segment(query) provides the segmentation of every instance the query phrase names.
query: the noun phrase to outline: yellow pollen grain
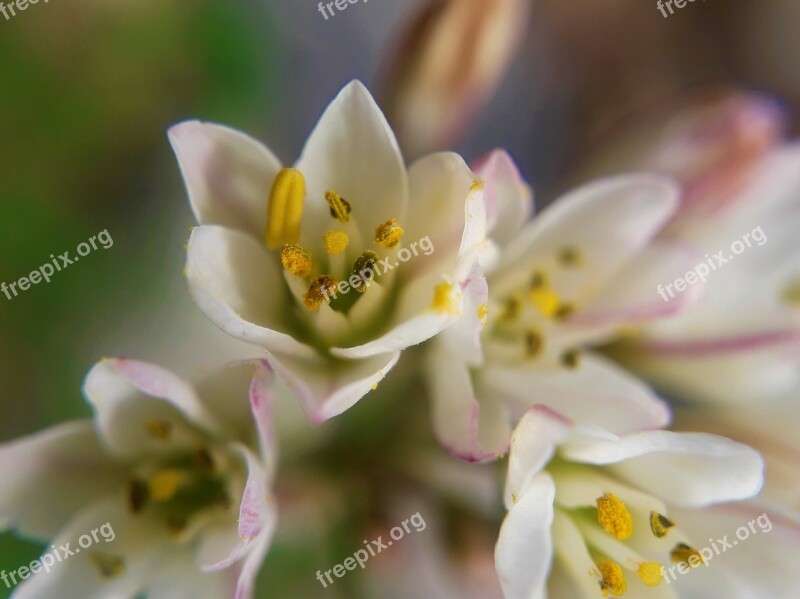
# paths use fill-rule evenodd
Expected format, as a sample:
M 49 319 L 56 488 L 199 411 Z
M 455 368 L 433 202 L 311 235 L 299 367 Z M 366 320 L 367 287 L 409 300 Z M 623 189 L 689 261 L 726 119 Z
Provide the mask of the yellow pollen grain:
M 323 237 L 323 242 L 325 250 L 329 255 L 334 255 L 339 254 L 345 251 L 349 245 L 350 240 L 348 234 L 343 231 L 329 231 Z
M 562 266 L 567 268 L 580 266 L 583 262 L 583 257 L 579 249 L 573 246 L 565 246 L 558 251 L 557 257 L 559 262 Z
M 562 366 L 570 370 L 576 370 L 580 365 L 580 361 L 581 355 L 580 350 L 576 349 L 569 349 L 562 354 L 560 359 Z
M 280 257 L 283 268 L 292 274 L 297 276 L 304 277 L 309 275 L 312 269 L 312 258 L 311 254 L 298 245 L 287 245 L 282 249 Z
M 603 596 L 607 596 L 611 594 L 618 596 L 623 595 L 627 589 L 627 584 L 623 572 L 622 567 L 614 561 L 607 559 L 603 559 L 597 565 L 603 578 L 599 583 Z
M 390 249 L 396 246 L 402 238 L 404 231 L 402 227 L 400 227 L 396 219 L 393 218 L 378 226 L 375 231 L 375 243 L 380 247 L 386 249 Z
M 321 305 L 325 300 L 330 301 L 330 296 L 335 293 L 337 282 L 335 278 L 329 275 L 323 275 L 311 283 L 308 290 L 303 298 L 305 307 L 310 311 L 314 312 L 319 310 Z
M 450 283 L 446 282 L 442 282 L 434 288 L 434 296 L 431 305 L 431 309 L 436 313 L 448 315 L 458 315 L 459 310 L 453 295 L 454 286 Z
M 156 501 L 167 501 L 173 498 L 177 492 L 183 479 L 183 473 L 176 469 L 163 469 L 158 472 L 149 479 L 148 484 L 149 496 Z
M 350 204 L 335 191 L 326 191 L 325 198 L 329 205 L 331 215 L 342 223 L 346 223 L 349 221 L 349 217 L 351 210 Z
M 633 534 L 633 518 L 626 506 L 617 496 L 611 493 L 607 493 L 596 500 L 598 515 L 598 520 L 604 531 L 613 536 L 619 540 L 626 540 Z
M 470 188 L 470 191 L 473 192 L 485 189 L 486 184 L 485 180 L 481 178 L 476 178 L 473 182 Z
M 535 358 L 541 355 L 544 345 L 544 338 L 537 330 L 530 330 L 526 332 L 525 339 L 525 353 L 528 358 Z
M 662 582 L 662 574 L 663 568 L 661 564 L 657 562 L 642 562 L 637 569 L 637 574 L 645 585 L 649 587 L 656 587 Z
M 271 250 L 286 244 L 294 244 L 299 240 L 305 193 L 305 179 L 300 171 L 290 168 L 283 168 L 276 176 L 269 198 L 265 236 L 266 245 Z
M 691 567 L 695 567 L 701 563 L 704 563 L 704 559 L 699 551 L 683 543 L 678 543 L 672 550 L 670 554 L 671 560 L 676 563 L 687 562 Z M 695 555 L 700 561 L 700 563 L 694 565 L 688 560 Z
M 658 538 L 663 538 L 668 532 L 670 528 L 674 527 L 674 523 L 667 517 L 655 511 L 650 511 L 650 527 L 652 534 Z
M 476 314 L 482 327 L 487 325 L 488 319 L 488 306 L 485 302 L 476 308 Z
M 548 287 L 541 287 L 530 290 L 529 294 L 529 298 L 531 302 L 539 311 L 544 317 L 553 317 L 556 313 L 561 303 L 559 296 L 553 290 Z

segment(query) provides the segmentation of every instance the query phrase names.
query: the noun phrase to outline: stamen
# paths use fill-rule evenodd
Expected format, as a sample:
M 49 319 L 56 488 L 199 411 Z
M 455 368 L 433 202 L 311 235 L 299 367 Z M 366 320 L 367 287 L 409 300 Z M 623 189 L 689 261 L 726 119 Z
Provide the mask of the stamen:
M 340 254 L 346 250 L 350 241 L 348 234 L 343 231 L 329 231 L 323 237 L 323 243 L 327 254 L 332 255 Z
M 576 309 L 574 305 L 570 303 L 561 303 L 558 307 L 553 315 L 555 320 L 559 322 L 565 322 L 575 313 Z
M 366 279 L 371 279 L 375 277 L 376 266 L 378 257 L 377 253 L 371 250 L 367 250 L 356 259 L 353 269 L 353 274 L 358 276 L 357 286 L 353 286 L 358 292 L 363 293 L 367 290 Z M 365 271 L 369 271 L 369 276 L 366 276 Z
M 597 565 L 603 579 L 599 581 L 600 587 L 604 596 L 611 594 L 620 596 L 626 592 L 627 588 L 627 584 L 623 572 L 622 567 L 614 561 L 606 559 L 600 561 Z
M 148 485 L 149 495 L 156 501 L 164 502 L 173 498 L 177 492 L 184 477 L 183 473 L 176 469 L 170 468 L 158 472 L 150 478 Z
M 132 513 L 136 514 L 140 513 L 146 504 L 149 497 L 148 485 L 139 480 L 134 479 L 129 482 L 128 489 L 128 502 Z
M 472 192 L 477 191 L 485 189 L 486 183 L 484 179 L 480 178 L 476 178 L 473 182 L 470 188 L 471 193 Z
M 296 276 L 305 277 L 309 275 L 312 269 L 312 258 L 311 254 L 298 245 L 287 245 L 281 251 L 280 257 L 283 268 Z
M 152 419 L 154 420 L 145 420 L 144 425 L 145 429 L 150 436 L 161 441 L 166 441 L 170 436 L 172 429 L 172 423 L 165 421 Z
M 557 258 L 559 262 L 563 267 L 568 268 L 580 266 L 583 262 L 583 258 L 579 249 L 573 246 L 565 246 L 559 250 Z
M 657 562 L 642 562 L 637 569 L 637 574 L 645 585 L 649 587 L 656 587 L 661 583 L 662 579 L 663 566 Z
M 349 203 L 337 193 L 334 191 L 326 191 L 325 198 L 329 205 L 331 216 L 346 224 L 349 220 L 349 215 L 351 211 L 351 207 Z
M 431 309 L 435 312 L 443 314 L 457 315 L 459 312 L 458 307 L 453 297 L 454 286 L 448 282 L 443 282 L 434 287 L 434 296 L 431 305 Z
M 477 316 L 482 327 L 486 326 L 488 319 L 488 312 L 489 312 L 487 303 L 482 303 L 484 304 L 479 305 L 476 311 Z
M 506 300 L 503 307 L 503 312 L 500 319 L 507 322 L 512 322 L 518 318 L 522 311 L 522 302 L 519 295 L 515 294 Z
M 394 248 L 399 242 L 404 234 L 404 229 L 398 225 L 397 219 L 393 218 L 378 226 L 375 231 L 375 243 L 380 247 L 386 249 Z
M 299 240 L 305 193 L 305 179 L 299 170 L 288 168 L 283 168 L 276 177 L 269 198 L 266 232 L 266 244 L 269 249 L 274 249 L 285 244 L 295 244 Z
M 526 350 L 526 356 L 529 358 L 535 358 L 540 355 L 544 346 L 544 338 L 537 330 L 530 330 L 526 332 L 525 340 Z
M 330 296 L 335 293 L 337 282 L 335 278 L 329 275 L 323 275 L 311 283 L 309 288 L 303 299 L 306 307 L 309 311 L 318 311 L 323 301 L 330 300 Z
M 548 318 L 554 316 L 560 305 L 560 297 L 553 290 L 548 287 L 533 288 L 529 293 L 529 299 L 542 315 Z
M 566 368 L 572 370 L 577 369 L 580 365 L 580 358 L 581 354 L 579 349 L 570 349 L 561 354 L 561 364 Z
M 125 563 L 123 558 L 116 556 L 95 551 L 89 551 L 89 560 L 97 567 L 100 573 L 103 578 L 113 578 L 123 573 L 125 569 Z
M 667 517 L 655 511 L 650 511 L 650 528 L 654 536 L 658 538 L 663 538 L 668 532 L 670 528 L 674 527 L 674 523 Z
M 598 512 L 598 520 L 603 529 L 609 534 L 620 540 L 628 539 L 633 534 L 633 518 L 626 506 L 617 496 L 611 493 L 607 493 L 596 500 Z
M 536 271 L 532 274 L 530 285 L 530 289 L 537 289 L 544 288 L 549 286 L 549 278 L 544 271 Z
M 676 563 L 687 562 L 691 567 L 697 567 L 688 560 L 695 556 L 700 560 L 700 563 L 704 563 L 704 559 L 698 551 L 690 546 L 683 543 L 678 543 L 672 550 L 670 554 L 672 561 Z

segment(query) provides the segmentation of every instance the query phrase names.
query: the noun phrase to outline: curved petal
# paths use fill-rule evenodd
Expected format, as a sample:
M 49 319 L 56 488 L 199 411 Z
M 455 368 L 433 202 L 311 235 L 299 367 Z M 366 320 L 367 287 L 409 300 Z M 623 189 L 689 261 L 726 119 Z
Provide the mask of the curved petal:
M 304 210 L 302 237 L 304 247 L 321 249 L 321 237 L 333 222 L 325 198 L 326 191 L 334 190 L 349 202 L 352 208 L 352 216 L 358 224 L 365 239 L 371 239 L 377 226 L 395 217 L 402 226 L 407 216 L 408 182 L 405 167 L 396 139 L 379 107 L 361 81 L 351 81 L 338 95 L 327 108 L 308 139 L 295 167 L 306 176 L 308 196 Z
M 21 533 L 40 539 L 51 539 L 68 519 L 95 497 L 108 492 L 124 483 L 128 470 L 111 458 L 100 442 L 91 420 L 84 420 L 60 425 L 0 446 L 0 507 L 0 529 L 16 528 Z
M 495 561 L 498 574 L 506 599 L 528 599 L 541 596 L 545 587 L 553 556 L 553 546 L 551 529 L 554 515 L 555 486 L 549 475 L 543 473 L 535 477 L 527 487 L 527 491 L 509 511 L 501 527 L 495 551 Z
M 287 328 L 288 298 L 279 264 L 252 236 L 234 230 L 216 226 L 205 226 L 193 229 L 188 245 L 186 273 L 194 300 L 210 320 L 225 332 L 243 341 L 261 346 L 269 350 L 306 356 L 315 354 L 312 349 L 296 340 Z
M 597 465 L 614 464 L 613 470 L 622 477 L 647 492 L 677 506 L 690 507 L 702 507 L 715 503 L 745 499 L 758 493 L 763 483 L 763 461 L 757 452 L 746 446 L 720 436 L 698 433 L 678 433 L 660 430 L 637 433 L 616 438 L 577 434 L 565 442 L 560 449 L 562 455 L 568 460 Z
M 170 450 L 191 448 L 196 444 L 201 431 L 216 434 L 222 432 L 213 416 L 202 403 L 191 386 L 173 374 L 155 365 L 137 361 L 118 358 L 104 360 L 95 365 L 87 375 L 84 386 L 85 395 L 95 411 L 98 430 L 106 446 L 114 453 L 128 459 Z
M 438 337 L 438 341 L 444 344 L 455 359 L 461 360 L 472 366 L 482 365 L 484 359 L 481 334 L 488 321 L 489 286 L 477 261 L 465 279 L 460 284 L 463 297 L 464 311 L 463 316 L 450 326 Z
M 437 342 L 430 350 L 425 365 L 425 374 L 431 402 L 434 433 L 440 443 L 453 455 L 469 462 L 486 462 L 497 458 L 507 451 L 511 434 L 510 416 L 500 403 L 491 397 L 478 398 L 467 366 Z
M 580 366 L 573 370 L 547 370 L 530 367 L 505 367 L 490 365 L 484 369 L 482 381 L 486 388 L 498 394 L 517 407 L 519 411 L 524 411 L 534 404 L 544 404 L 574 420 L 592 422 L 618 434 L 661 427 L 669 423 L 670 417 L 669 407 L 644 384 L 602 356 L 585 354 L 581 358 Z
M 216 224 L 244 231 L 262 240 L 266 221 L 267 201 L 273 181 L 281 167 L 280 161 L 263 145 L 245 134 L 223 126 L 194 120 L 177 124 L 169 129 L 168 136 L 179 163 L 192 208 L 199 224 Z
M 267 361 L 276 374 L 297 398 L 312 424 L 319 424 L 348 410 L 380 382 L 399 360 L 400 351 L 360 360 L 331 362 L 318 358 L 309 360 L 280 354 L 268 354 Z

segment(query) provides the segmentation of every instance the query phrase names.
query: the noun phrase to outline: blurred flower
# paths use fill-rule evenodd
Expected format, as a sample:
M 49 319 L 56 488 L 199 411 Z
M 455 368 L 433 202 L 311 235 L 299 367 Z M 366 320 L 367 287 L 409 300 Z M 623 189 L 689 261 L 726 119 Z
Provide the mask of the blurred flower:
M 529 8 L 529 0 L 428 0 L 412 20 L 393 53 L 390 66 L 385 71 L 387 112 L 405 150 L 415 156 L 452 144 L 476 113 L 492 95 L 507 69 L 525 29 Z
M 344 412 L 378 384 L 399 359 L 402 350 L 430 338 L 454 322 L 462 313 L 462 294 L 456 282 L 475 260 L 474 248 L 484 234 L 481 192 L 471 171 L 457 155 L 444 153 L 423 158 L 406 170 L 395 139 L 376 103 L 361 83 L 354 82 L 345 87 L 322 116 L 293 169 L 284 168 L 268 149 L 241 133 L 220 126 L 192 121 L 174 126 L 169 132 L 200 227 L 193 231 L 188 246 L 187 275 L 194 298 L 206 315 L 225 332 L 266 349 L 269 363 L 300 400 L 311 421 L 318 423 Z M 366 269 L 382 271 L 380 279 L 365 282 L 357 276 Z M 425 239 L 430 250 L 419 256 L 416 240 Z
M 457 456 L 473 462 L 494 459 L 508 449 L 511 416 L 518 417 L 535 403 L 545 403 L 573 418 L 589 420 L 619 434 L 664 426 L 670 418 L 665 405 L 643 384 L 606 359 L 585 349 L 611 340 L 629 325 L 667 316 L 684 308 L 693 298 L 667 305 L 653 293 L 655 282 L 681 272 L 693 256 L 666 244 L 646 247 L 677 207 L 678 189 L 669 179 L 654 175 L 636 174 L 596 181 L 565 195 L 526 225 L 531 193 L 509 157 L 497 151 L 475 170 L 486 179 L 487 217 L 494 246 L 488 245 L 481 255 L 489 286 L 484 283 L 476 267 L 464 286 L 465 316 L 431 343 L 425 371 L 432 400 L 435 433 L 442 444 Z
M 708 532 L 733 534 L 736 526 L 747 525 L 748 506 L 742 506 L 734 526 L 721 512 L 703 508 L 753 497 L 761 488 L 763 464 L 758 454 L 748 447 L 715 435 L 653 431 L 617 436 L 592 425 L 575 424 L 547 407 L 537 405 L 522 417 L 512 440 L 505 497 L 508 513 L 502 525 L 495 555 L 498 572 L 507 599 L 538 597 L 590 598 L 628 594 L 633 597 L 788 597 L 784 590 L 798 587 L 788 563 L 794 536 L 799 532 L 797 522 L 781 523 L 782 533 L 765 541 L 748 540 L 750 547 L 741 544 L 735 549 L 741 556 L 732 569 L 726 553 L 707 568 L 680 575 L 667 586 L 662 568 L 695 557 L 694 567 L 702 562 Z M 765 577 L 761 566 L 773 558 L 770 570 L 781 574 Z M 688 526 L 681 517 L 696 511 L 697 515 Z
M 0 472 L 4 481 L 0 496 L 0 522 L 26 535 L 64 546 L 106 521 L 114 528 L 113 544 L 74 553 L 49 572 L 30 577 L 16 589 L 15 598 L 112 596 L 131 597 L 144 593 L 153 598 L 194 597 L 245 599 L 252 596 L 254 579 L 271 541 L 276 515 L 269 488 L 276 456 L 270 426 L 270 393 L 266 370 L 260 369 L 253 378 L 253 365 L 231 366 L 200 382 L 196 389 L 158 366 L 124 359 L 112 359 L 99 362 L 86 377 L 85 393 L 95 412 L 95 420 L 68 423 L 0 447 Z

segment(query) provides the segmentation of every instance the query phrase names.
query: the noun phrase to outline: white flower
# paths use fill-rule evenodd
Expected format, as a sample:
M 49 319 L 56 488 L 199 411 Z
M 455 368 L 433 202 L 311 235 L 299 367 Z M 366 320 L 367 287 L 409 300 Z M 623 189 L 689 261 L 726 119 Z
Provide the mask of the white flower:
M 768 511 L 779 530 L 774 536 L 751 534 L 746 543 L 708 559 L 708 567 L 694 555 L 725 534 L 733 541 L 738 526 L 748 526 L 755 504 L 710 507 L 721 503 L 746 499 L 756 494 L 761 486 L 763 464 L 756 451 L 716 435 L 650 431 L 618 436 L 594 426 L 576 425 L 545 406 L 535 406 L 521 419 L 512 439 L 505 496 L 508 513 L 501 528 L 495 554 L 497 571 L 507 599 L 589 599 L 607 596 L 704 598 L 792 598 L 800 582 L 791 565 L 792 546 L 800 529 L 796 520 L 787 520 L 777 511 Z M 688 559 L 694 568 L 666 579 L 663 570 Z
M 653 291 L 658 280 L 683 272 L 692 255 L 670 245 L 647 246 L 678 205 L 678 189 L 669 179 L 655 175 L 635 174 L 596 181 L 565 195 L 526 225 L 531 194 L 508 155 L 497 151 L 475 170 L 486 180 L 486 206 L 488 226 L 494 245 L 487 244 L 481 255 L 482 268 L 487 271 L 488 288 L 477 266 L 464 286 L 466 316 L 432 342 L 426 367 L 437 437 L 453 453 L 472 462 L 492 459 L 507 451 L 511 416 L 519 416 L 535 403 L 545 403 L 574 418 L 591 421 L 617 433 L 661 427 L 670 419 L 667 408 L 648 388 L 608 360 L 585 349 L 611 340 L 631 325 L 677 312 L 693 301 L 691 297 L 666 305 Z
M 458 155 L 446 153 L 427 156 L 406 170 L 395 139 L 376 103 L 361 83 L 355 81 L 344 88 L 322 116 L 294 167 L 286 170 L 268 149 L 241 133 L 220 126 L 192 121 L 174 126 L 168 133 L 179 160 L 193 210 L 201 225 L 192 232 L 188 248 L 187 275 L 194 298 L 206 315 L 225 332 L 266 349 L 268 362 L 298 397 L 311 420 L 318 423 L 346 411 L 375 386 L 396 363 L 402 350 L 430 338 L 454 322 L 462 313 L 462 295 L 458 283 L 471 261 L 471 249 L 484 233 L 480 184 Z M 385 273 L 368 285 L 353 283 L 352 275 L 376 263 Z M 340 293 L 329 303 L 336 282 L 350 282 L 356 289 Z M 432 250 L 427 256 L 416 247 L 426 237 Z
M 255 576 L 270 544 L 277 516 L 270 489 L 275 457 L 270 421 L 271 392 L 267 372 L 261 367 L 253 377 L 253 365 L 232 366 L 200 382 L 196 388 L 157 366 L 125 359 L 112 359 L 99 362 L 86 377 L 85 392 L 96 419 L 64 424 L 0 447 L 0 523 L 27 536 L 52 542 L 57 548 L 70 542 L 74 551 L 79 537 L 108 522 L 115 532 L 113 542 L 96 544 L 57 563 L 50 572 L 40 572 L 18 586 L 14 595 L 16 599 L 51 597 L 135 597 L 145 592 L 150 599 L 252 597 Z

